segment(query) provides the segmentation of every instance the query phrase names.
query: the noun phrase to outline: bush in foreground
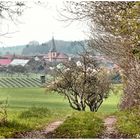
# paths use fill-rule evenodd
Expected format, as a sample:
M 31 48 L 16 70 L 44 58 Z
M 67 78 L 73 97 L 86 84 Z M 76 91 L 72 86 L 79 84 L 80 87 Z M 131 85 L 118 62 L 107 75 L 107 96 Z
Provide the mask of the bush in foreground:
M 20 118 L 31 118 L 32 117 L 41 118 L 49 116 L 51 114 L 50 110 L 46 109 L 48 108 L 38 107 L 32 107 L 26 111 L 22 112 L 19 117 Z
M 15 132 L 20 132 L 26 130 L 27 131 L 32 130 L 29 126 L 22 124 L 20 124 L 17 120 L 13 120 L 11 121 L 7 121 L 7 123 L 3 124 L 0 125 L 0 139 L 3 138 L 12 138 Z
M 104 128 L 103 121 L 94 114 L 95 113 L 89 112 L 79 112 L 74 114 L 70 117 L 68 117 L 60 127 L 59 127 L 53 132 L 48 135 L 49 138 L 98 138 L 99 135 L 103 132 Z

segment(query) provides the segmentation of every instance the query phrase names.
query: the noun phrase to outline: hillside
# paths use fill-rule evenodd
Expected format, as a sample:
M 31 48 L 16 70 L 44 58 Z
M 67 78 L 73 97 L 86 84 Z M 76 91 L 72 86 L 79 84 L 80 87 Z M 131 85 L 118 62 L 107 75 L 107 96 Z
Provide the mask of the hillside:
M 67 41 L 55 40 L 55 44 L 58 52 L 62 52 L 67 54 L 70 55 L 76 55 L 78 53 L 83 51 L 83 46 L 85 46 L 85 45 L 84 41 Z M 27 45 L 26 46 L 23 50 L 22 54 L 25 55 L 30 55 L 41 54 L 48 53 L 48 51 L 49 51 L 52 44 L 51 40 L 50 42 L 49 40 L 48 42 L 40 44 L 35 43 L 37 42 L 32 42 Z
M 32 41 L 30 42 L 26 45 L 20 45 L 8 47 L 1 47 L 0 50 L 0 55 L 10 54 L 27 55 L 32 55 L 48 53 L 48 51 L 49 51 L 52 44 L 52 43 L 51 39 L 50 41 L 40 44 L 36 41 Z M 59 40 L 55 40 L 56 47 L 58 52 L 67 53 L 65 54 L 72 55 L 78 55 L 76 54 L 83 51 L 83 45 L 84 47 L 86 46 L 84 42 L 85 41 L 67 41 Z
M 25 48 L 25 45 L 18 45 L 16 46 L 15 46 L 11 47 L 13 46 L 9 47 L 0 47 L 0 55 L 11 54 L 20 54 L 18 55 L 22 54 L 23 48 Z

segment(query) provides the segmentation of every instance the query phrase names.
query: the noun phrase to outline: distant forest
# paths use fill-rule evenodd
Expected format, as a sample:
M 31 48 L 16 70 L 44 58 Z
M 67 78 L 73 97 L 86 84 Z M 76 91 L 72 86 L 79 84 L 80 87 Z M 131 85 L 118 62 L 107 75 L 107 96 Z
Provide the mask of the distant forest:
M 83 47 L 86 47 L 85 43 L 83 42 L 85 41 L 67 41 L 55 40 L 55 43 L 57 51 L 60 52 L 65 53 L 69 55 L 78 55 L 76 54 L 83 51 Z M 48 53 L 52 45 L 52 41 L 50 41 L 45 43 L 39 44 L 36 42 L 31 42 L 27 45 L 26 46 L 23 50 L 22 53 L 24 55 L 28 55 L 43 54 Z
M 16 45 L 18 46 L 15 46 L 11 47 L 13 46 L 9 47 L 0 47 L 0 56 L 8 54 L 18 54 L 18 55 L 22 54 L 23 48 L 27 47 L 25 46 L 27 45 Z
M 26 45 L 20 45 L 19 47 L 19 45 L 12 47 L 4 47 L 0 48 L 0 55 L 11 54 L 28 55 L 32 55 L 43 54 L 48 53 L 52 45 L 52 41 L 50 39 L 50 41 L 40 44 L 36 41 L 32 41 L 30 42 Z M 62 52 L 65 53 L 70 56 L 73 55 L 74 55 L 74 56 L 83 51 L 83 47 L 87 48 L 86 47 L 85 42 L 83 41 L 69 41 L 55 40 L 55 42 L 56 48 L 58 52 Z

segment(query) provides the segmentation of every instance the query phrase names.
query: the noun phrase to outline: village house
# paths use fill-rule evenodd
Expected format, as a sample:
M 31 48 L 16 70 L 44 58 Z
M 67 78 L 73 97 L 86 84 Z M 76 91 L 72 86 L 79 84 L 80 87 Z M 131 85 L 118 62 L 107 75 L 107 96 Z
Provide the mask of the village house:
M 7 55 L 0 57 L 0 65 L 1 67 L 5 66 L 9 66 L 13 61 L 14 59 L 14 61 L 17 60 L 18 59 L 20 61 L 25 60 L 29 60 L 32 58 L 28 56 L 29 57 L 25 56 L 19 55 L 12 54 L 14 55 Z M 18 61 L 16 61 L 16 62 L 17 62 Z

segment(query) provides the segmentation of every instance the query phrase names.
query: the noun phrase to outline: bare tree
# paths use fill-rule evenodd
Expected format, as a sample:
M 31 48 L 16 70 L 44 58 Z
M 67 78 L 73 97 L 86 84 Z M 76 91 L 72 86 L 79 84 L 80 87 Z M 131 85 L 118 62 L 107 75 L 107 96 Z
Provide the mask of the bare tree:
M 113 62 L 120 66 L 123 75 L 124 91 L 124 97 L 123 95 L 121 106 L 123 109 L 128 108 L 135 106 L 139 106 L 140 104 L 140 31 L 140 15 L 139 11 L 140 7 L 140 2 L 102 2 L 87 1 L 83 2 L 69 2 L 66 4 L 66 8 L 65 10 L 67 14 L 68 12 L 69 18 L 65 15 L 64 15 L 67 20 L 86 20 L 90 26 L 90 40 L 89 45 L 93 48 L 95 48 L 107 55 Z
M 18 2 L 8 1 L 0 1 L 0 17 L 3 19 L 9 19 L 9 17 L 12 21 L 14 19 L 14 15 L 15 16 L 21 15 L 24 9 L 23 10 L 23 6 L 25 9 L 25 3 L 24 2 L 16 1 Z
M 107 73 L 106 70 L 101 69 L 97 68 L 93 59 L 94 58 L 86 53 L 80 55 L 80 61 L 77 62 L 71 61 L 65 64 L 64 63 L 64 67 L 60 69 L 56 69 L 57 74 L 56 78 L 54 82 L 48 85 L 47 89 L 56 91 L 61 94 L 67 98 L 71 107 L 76 110 L 81 111 L 85 111 L 86 106 L 88 106 L 90 110 L 94 112 L 98 110 L 104 99 L 105 98 L 107 98 L 109 93 L 110 87 L 110 81 Z
M 18 18 L 17 17 L 21 15 L 26 7 L 24 2 L 18 1 L 17 2 L 11 1 L 0 1 L 0 21 L 4 20 L 7 21 L 12 21 L 15 25 L 18 21 Z M 7 31 L 2 32 L 1 31 L 0 36 L 5 36 L 5 35 L 13 33 L 14 32 L 9 32 L 9 27 L 7 24 Z M 1 24 L 3 24 L 2 22 Z

